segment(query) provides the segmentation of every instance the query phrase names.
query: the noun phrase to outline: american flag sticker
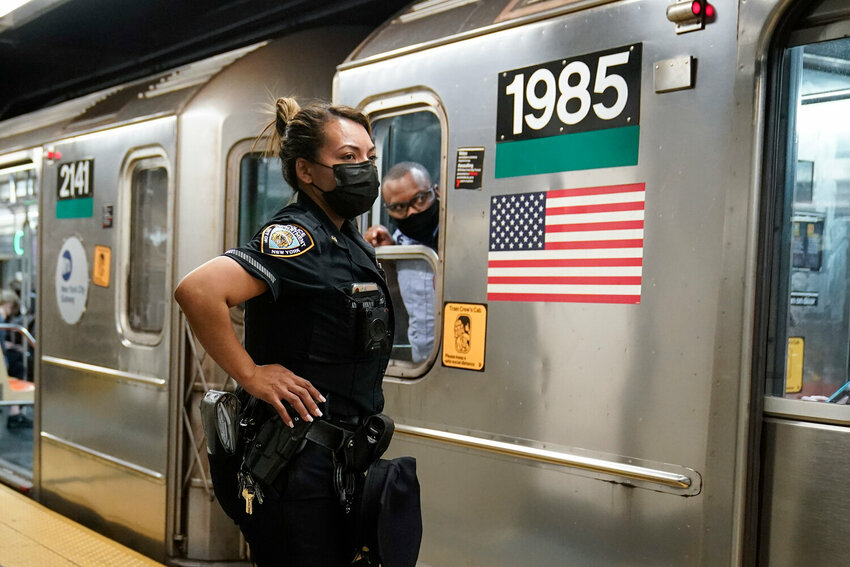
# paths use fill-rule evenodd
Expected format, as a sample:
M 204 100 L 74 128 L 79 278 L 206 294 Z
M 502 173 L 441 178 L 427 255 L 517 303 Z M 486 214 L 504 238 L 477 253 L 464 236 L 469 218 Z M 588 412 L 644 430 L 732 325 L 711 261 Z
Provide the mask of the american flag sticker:
M 491 196 L 487 291 L 488 301 L 523 301 L 640 304 L 643 250 L 645 183 L 612 186 L 569 189 Z

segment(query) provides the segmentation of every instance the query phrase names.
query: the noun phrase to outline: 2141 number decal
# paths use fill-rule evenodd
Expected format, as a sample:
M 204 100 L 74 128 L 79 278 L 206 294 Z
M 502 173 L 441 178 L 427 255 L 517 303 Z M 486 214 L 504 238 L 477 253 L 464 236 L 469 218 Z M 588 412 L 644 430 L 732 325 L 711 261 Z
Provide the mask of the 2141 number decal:
M 94 172 L 94 159 L 85 159 L 73 162 L 67 162 L 59 164 L 59 172 L 57 186 L 57 200 L 63 200 L 93 197 L 93 192 L 92 183 Z
M 497 142 L 537 138 L 639 124 L 641 55 L 643 44 L 637 44 L 593 53 L 567 59 L 562 59 L 500 73 L 498 78 L 499 86 L 497 109 Z

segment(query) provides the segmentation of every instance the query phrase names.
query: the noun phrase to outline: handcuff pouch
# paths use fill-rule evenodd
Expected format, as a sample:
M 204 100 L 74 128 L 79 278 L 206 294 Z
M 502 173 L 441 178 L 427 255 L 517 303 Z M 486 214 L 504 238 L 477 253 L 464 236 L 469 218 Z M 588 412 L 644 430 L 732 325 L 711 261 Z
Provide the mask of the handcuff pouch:
M 390 417 L 384 414 L 376 414 L 366 418 L 362 424 L 345 443 L 342 449 L 344 456 L 343 460 L 346 469 L 360 473 L 365 472 L 369 466 L 380 458 L 389 446 L 394 430 L 394 422 Z

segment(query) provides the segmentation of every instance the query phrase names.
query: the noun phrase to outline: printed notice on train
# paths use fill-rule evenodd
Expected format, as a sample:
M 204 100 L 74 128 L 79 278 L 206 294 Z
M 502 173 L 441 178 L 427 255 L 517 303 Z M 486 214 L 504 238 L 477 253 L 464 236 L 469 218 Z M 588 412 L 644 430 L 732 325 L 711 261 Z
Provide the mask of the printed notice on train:
M 442 361 L 444 366 L 479 371 L 484 370 L 484 364 L 486 341 L 487 308 L 484 304 L 446 303 L 444 308 L 443 353 Z
M 482 187 L 482 177 L 484 157 L 484 147 L 470 147 L 468 148 L 458 148 L 457 151 L 455 189 L 463 189 L 480 190 Z
M 109 287 L 111 271 L 111 247 L 100 245 L 95 245 L 94 250 L 94 263 L 92 277 L 92 283 L 101 287 Z

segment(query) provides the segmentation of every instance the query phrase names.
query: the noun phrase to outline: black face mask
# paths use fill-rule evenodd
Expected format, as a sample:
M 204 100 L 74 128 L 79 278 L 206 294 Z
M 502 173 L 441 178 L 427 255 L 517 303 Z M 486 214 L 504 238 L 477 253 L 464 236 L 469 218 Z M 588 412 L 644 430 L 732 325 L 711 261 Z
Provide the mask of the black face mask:
M 424 211 L 410 215 L 402 219 L 393 219 L 401 232 L 408 237 L 418 241 L 432 248 L 436 248 L 436 231 L 439 220 L 439 198 L 434 198 L 429 208 Z
M 336 164 L 331 167 L 318 162 L 313 162 L 333 170 L 336 184 L 335 188 L 327 191 L 313 184 L 315 188 L 322 192 L 325 200 L 336 213 L 347 219 L 353 218 L 369 210 L 378 195 L 379 182 L 376 167 L 370 160 L 355 164 Z

